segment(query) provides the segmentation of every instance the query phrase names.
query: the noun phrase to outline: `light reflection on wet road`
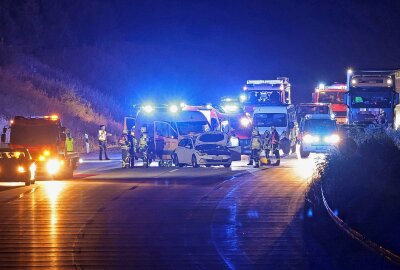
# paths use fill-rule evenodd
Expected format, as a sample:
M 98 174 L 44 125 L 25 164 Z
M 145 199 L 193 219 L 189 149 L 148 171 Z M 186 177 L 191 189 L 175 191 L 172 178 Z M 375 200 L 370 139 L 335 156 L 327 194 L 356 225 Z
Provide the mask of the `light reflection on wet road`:
M 166 269 L 235 269 L 252 268 L 275 269 L 309 269 L 308 258 L 326 256 L 321 251 L 309 255 L 304 247 L 304 237 L 302 227 L 302 209 L 304 194 L 313 164 L 312 158 L 300 164 L 295 158 L 283 159 L 282 167 L 259 170 L 251 170 L 240 177 L 231 177 L 239 172 L 222 169 L 201 169 L 185 168 L 177 170 L 169 168 L 150 173 L 150 177 L 140 169 L 130 170 L 114 169 L 120 162 L 108 163 L 108 168 L 113 170 L 100 172 L 98 162 L 85 168 L 81 175 L 86 174 L 86 178 L 64 181 L 40 181 L 35 189 L 24 187 L 16 190 L 0 192 L 1 209 L 0 232 L 0 266 L 7 267 L 17 266 L 38 267 L 115 268 Z

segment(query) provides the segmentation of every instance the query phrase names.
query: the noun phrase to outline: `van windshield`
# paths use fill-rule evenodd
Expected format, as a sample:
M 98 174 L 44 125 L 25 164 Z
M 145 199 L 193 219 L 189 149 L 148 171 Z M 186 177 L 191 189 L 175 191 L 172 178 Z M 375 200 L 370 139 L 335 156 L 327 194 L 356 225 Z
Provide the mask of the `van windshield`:
M 182 136 L 193 134 L 198 134 L 206 132 L 210 130 L 210 127 L 207 121 L 195 121 L 191 122 L 176 122 L 177 127 L 180 135 L 184 135 Z
M 287 115 L 284 113 L 256 113 L 253 118 L 254 126 L 259 127 L 269 127 L 273 126 L 278 127 L 286 127 L 287 125 Z

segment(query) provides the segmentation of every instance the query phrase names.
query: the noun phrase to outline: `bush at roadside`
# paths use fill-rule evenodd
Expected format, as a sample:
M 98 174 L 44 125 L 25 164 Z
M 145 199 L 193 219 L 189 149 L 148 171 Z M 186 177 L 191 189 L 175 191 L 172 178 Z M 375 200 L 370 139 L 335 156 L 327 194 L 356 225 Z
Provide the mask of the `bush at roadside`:
M 400 236 L 397 232 L 400 224 L 400 209 L 397 205 L 400 201 L 400 150 L 392 138 L 398 136 L 399 132 L 387 135 L 372 136 L 359 144 L 355 152 L 344 151 L 335 153 L 326 157 L 319 165 L 317 178 L 321 179 L 325 195 L 330 205 L 346 223 L 372 240 L 400 254 Z

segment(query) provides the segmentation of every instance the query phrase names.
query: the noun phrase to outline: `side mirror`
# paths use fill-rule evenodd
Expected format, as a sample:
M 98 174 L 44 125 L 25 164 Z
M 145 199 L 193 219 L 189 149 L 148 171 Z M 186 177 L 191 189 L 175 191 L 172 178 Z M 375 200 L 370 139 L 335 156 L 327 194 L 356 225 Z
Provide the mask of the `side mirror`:
M 293 122 L 289 122 L 289 129 L 293 129 L 294 127 L 294 123 Z
M 65 133 L 66 129 L 65 127 L 61 127 L 61 132 L 64 133 Z
M 8 129 L 6 128 L 8 127 L 3 127 L 3 132 L 1 133 L 6 134 Z

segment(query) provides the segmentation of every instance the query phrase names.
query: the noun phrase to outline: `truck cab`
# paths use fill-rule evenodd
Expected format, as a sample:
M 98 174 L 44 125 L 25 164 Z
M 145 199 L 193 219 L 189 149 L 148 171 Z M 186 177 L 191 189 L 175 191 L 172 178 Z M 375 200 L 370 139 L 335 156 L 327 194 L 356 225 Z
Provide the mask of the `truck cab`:
M 73 177 L 73 171 L 77 168 L 79 159 L 79 154 L 75 152 L 68 152 L 66 148 L 66 130 L 61 121 L 57 115 L 49 116 L 33 116 L 31 117 L 17 116 L 11 121 L 10 126 L 3 129 L 3 134 L 2 139 L 6 137 L 6 133 L 9 132 L 9 146 L 12 148 L 24 148 L 28 149 L 37 166 L 37 174 L 40 176 L 49 176 L 58 178 L 62 177 L 69 178 Z

